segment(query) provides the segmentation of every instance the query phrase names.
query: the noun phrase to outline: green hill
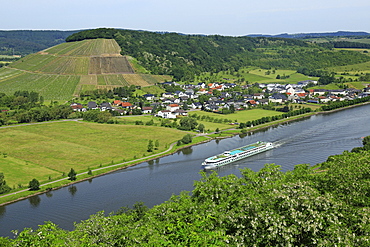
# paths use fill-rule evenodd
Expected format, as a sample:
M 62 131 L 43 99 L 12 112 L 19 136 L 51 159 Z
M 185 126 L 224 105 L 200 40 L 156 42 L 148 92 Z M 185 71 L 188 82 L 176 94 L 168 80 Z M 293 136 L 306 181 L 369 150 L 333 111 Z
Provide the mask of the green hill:
M 262 69 L 281 69 L 296 70 L 306 68 L 306 71 L 324 70 L 328 67 L 356 64 L 370 61 L 370 57 L 355 51 L 339 51 L 310 42 L 294 39 L 262 37 L 232 37 L 216 35 L 184 35 L 176 33 L 156 33 L 152 32 L 101 28 L 100 29 L 88 30 L 73 34 L 66 39 L 67 42 L 101 38 L 108 38 L 115 39 L 122 49 L 122 55 L 128 55 L 134 57 L 147 69 L 154 74 L 166 74 L 171 75 L 177 80 L 192 81 L 198 76 L 205 72 L 217 73 L 223 71 L 234 72 L 246 67 L 258 67 Z
M 145 87 L 170 79 L 170 77 L 162 76 L 137 74 L 135 69 L 131 64 L 128 57 L 120 55 L 121 49 L 115 40 L 111 39 L 95 39 L 64 43 L 25 57 L 0 70 L 0 92 L 11 94 L 19 90 L 25 90 L 38 92 L 47 100 L 68 100 L 86 90 L 101 89 L 111 89 L 115 87 L 134 85 Z

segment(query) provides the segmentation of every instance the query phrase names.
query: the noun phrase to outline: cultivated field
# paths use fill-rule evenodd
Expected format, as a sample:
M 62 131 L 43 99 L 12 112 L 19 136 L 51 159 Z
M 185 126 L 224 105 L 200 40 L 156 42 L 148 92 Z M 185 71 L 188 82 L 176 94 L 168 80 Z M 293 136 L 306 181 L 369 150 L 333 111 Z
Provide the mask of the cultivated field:
M 0 80 L 0 91 L 7 94 L 11 94 L 19 90 L 35 91 L 40 93 L 40 95 L 44 96 L 44 100 L 64 100 L 70 98 L 79 82 L 79 77 L 71 75 L 53 75 L 32 73 L 24 72 L 20 72 L 16 70 L 13 70 L 14 74 L 7 74 L 11 69 L 7 69 L 2 74 L 3 70 L 0 70 L 0 78 L 6 75 L 8 76 L 7 79 Z
M 186 132 L 168 128 L 145 126 L 113 125 L 78 122 L 60 122 L 56 123 L 47 123 L 39 125 L 23 126 L 0 129 L 0 170 L 4 173 L 7 183 L 11 186 L 16 186 L 20 183 L 26 186 L 33 177 L 43 181 L 56 178 L 61 176 L 64 171 L 67 174 L 72 167 L 77 171 L 85 171 L 90 167 L 91 169 L 107 165 L 112 163 L 118 163 L 153 154 L 146 151 L 149 140 L 159 140 L 159 150 L 154 151 L 158 153 L 167 149 L 170 143 L 174 142 L 181 138 Z
M 89 70 L 89 74 L 114 74 L 121 73 L 132 74 L 135 72 L 134 71 L 126 58 L 124 57 L 119 56 L 115 57 L 109 57 L 101 56 L 99 57 L 91 57 L 90 60 Z
M 9 65 L 9 67 L 0 69 L 0 91 L 8 94 L 12 94 L 16 91 L 21 90 L 36 91 L 47 100 L 68 100 L 78 95 L 82 91 L 98 89 L 111 89 L 118 87 L 133 85 L 144 87 L 150 86 L 160 82 L 171 80 L 170 76 L 163 76 L 136 74 L 132 66 L 130 61 L 137 61 L 132 58 L 128 59 L 120 54 L 120 48 L 115 40 L 101 39 L 95 39 L 76 42 L 64 43 L 34 54 L 25 57 Z M 136 63 L 134 68 L 139 68 L 141 72 L 146 71 Z
M 61 55 L 68 56 L 90 56 L 113 55 L 119 55 L 121 50 L 119 46 L 115 40 L 109 39 L 92 39 L 90 40 L 86 40 L 75 42 L 70 42 L 61 44 L 45 50 L 42 52 L 49 54 Z

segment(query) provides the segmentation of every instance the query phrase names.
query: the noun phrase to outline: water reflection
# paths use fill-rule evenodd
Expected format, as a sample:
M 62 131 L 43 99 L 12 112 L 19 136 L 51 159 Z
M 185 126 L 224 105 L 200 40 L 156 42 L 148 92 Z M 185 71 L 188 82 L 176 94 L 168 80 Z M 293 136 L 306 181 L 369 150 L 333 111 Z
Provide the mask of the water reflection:
M 6 206 L 0 206 L 0 218 L 5 215 L 6 211 Z
M 182 153 L 184 155 L 188 155 L 192 154 L 193 150 L 192 151 L 192 147 L 187 147 L 189 148 L 185 148 L 179 151 L 179 153 Z
M 37 195 L 35 196 L 33 196 L 27 199 L 29 200 L 31 206 L 35 208 L 38 207 L 41 201 L 41 198 Z
M 45 193 L 46 197 L 51 198 L 53 195 L 54 194 L 50 191 L 49 191 Z
M 72 184 L 69 188 L 68 186 L 68 190 L 73 197 L 75 195 L 77 191 L 77 187 L 73 185 Z

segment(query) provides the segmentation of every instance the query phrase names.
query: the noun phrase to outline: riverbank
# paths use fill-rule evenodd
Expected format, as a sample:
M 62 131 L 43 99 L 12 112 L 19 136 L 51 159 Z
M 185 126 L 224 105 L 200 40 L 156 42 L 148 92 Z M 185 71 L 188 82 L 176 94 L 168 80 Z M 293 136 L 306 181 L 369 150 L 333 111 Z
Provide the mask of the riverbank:
M 193 143 L 187 145 L 177 146 L 173 142 L 168 149 L 160 153 L 125 162 L 115 164 L 91 170 L 93 174 L 92 177 L 85 172 L 78 174 L 78 181 L 71 182 L 66 178 L 46 183 L 41 186 L 42 191 L 28 191 L 28 189 L 18 191 L 2 196 L 2 198 L 8 198 L 0 205 L 4 205 L 19 201 L 35 195 L 45 193 L 51 190 L 55 190 L 64 187 L 68 186 L 100 176 L 119 170 L 134 166 L 143 162 L 156 159 L 175 153 L 184 148 L 207 142 L 216 138 L 225 138 L 242 133 L 240 129 L 230 129 L 222 131 L 221 135 L 217 133 L 201 134 L 196 135 Z M 281 120 L 268 123 L 263 125 L 259 125 L 252 128 L 247 129 L 247 133 L 256 131 L 288 122 L 310 117 L 310 116 L 318 114 L 324 114 L 347 109 L 350 108 L 360 106 L 359 105 L 336 109 L 329 112 L 314 112 Z

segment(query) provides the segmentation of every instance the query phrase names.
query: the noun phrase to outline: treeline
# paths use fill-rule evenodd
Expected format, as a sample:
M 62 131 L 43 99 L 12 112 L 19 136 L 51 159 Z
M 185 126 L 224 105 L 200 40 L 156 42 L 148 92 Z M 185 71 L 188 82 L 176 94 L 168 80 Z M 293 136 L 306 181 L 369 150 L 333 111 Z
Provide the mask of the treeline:
M 101 89 L 90 90 L 86 90 L 80 93 L 80 97 L 84 97 L 92 99 L 110 99 L 115 97 L 116 96 L 120 98 L 130 98 L 134 96 L 133 93 L 137 90 L 135 89 L 140 89 L 140 86 L 130 85 L 131 86 L 116 87 L 111 90 L 109 88 L 109 90 L 105 88 Z
M 0 113 L 0 125 L 9 125 L 21 123 L 40 122 L 48 121 L 53 120 L 66 119 L 74 112 L 70 106 L 62 105 L 54 105 L 52 106 L 40 106 L 34 107 L 30 109 L 23 109 L 8 111 L 4 111 Z
M 280 166 L 273 164 L 267 164 L 260 171 L 255 172 L 247 168 L 241 170 L 241 176 L 231 175 L 221 177 L 215 172 L 209 174 L 202 172 L 201 181 L 195 181 L 193 191 L 172 196 L 168 201 L 149 209 L 140 202 L 129 208 L 125 207 L 107 216 L 102 212 L 92 215 L 89 219 L 76 224 L 73 231 L 63 230 L 51 222 L 47 222 L 36 229 L 25 229 L 17 235 L 15 239 L 0 238 L 0 246 L 134 246 L 335 246 L 369 246 L 370 224 L 369 176 L 370 162 L 370 155 L 369 151 L 351 152 L 346 151 L 340 155 L 330 156 L 327 161 L 313 168 L 306 164 L 297 165 L 292 171 L 282 172 Z
M 349 48 L 366 49 L 370 49 L 370 44 L 368 43 L 353 42 L 347 41 L 334 41 L 329 43 L 333 45 L 333 48 Z
M 0 108 L 5 109 L 29 109 L 35 106 L 40 105 L 44 102 L 43 96 L 39 96 L 39 93 L 31 91 L 32 92 L 26 91 L 17 91 L 12 95 L 7 95 L 4 93 L 0 93 Z
M 321 109 L 324 111 L 328 111 L 344 107 L 353 105 L 370 101 L 370 96 L 366 96 L 366 97 L 354 99 L 355 100 L 348 100 L 336 102 L 330 102 L 326 105 L 321 106 Z
M 37 92 L 21 91 L 17 91 L 12 95 L 7 95 L 3 93 L 0 93 L 0 125 L 8 125 L 20 123 L 40 122 L 52 120 L 65 119 L 73 112 L 72 107 L 64 105 L 52 104 L 48 106 L 43 105 L 44 100 Z
M 195 75 L 205 72 L 236 71 L 245 66 L 257 66 L 266 69 L 276 68 L 293 69 L 304 67 L 311 69 L 320 69 L 326 67 L 352 64 L 370 61 L 370 57 L 359 53 L 347 51 L 335 51 L 321 47 L 315 44 L 293 39 L 258 37 L 231 37 L 216 35 L 205 36 L 201 35 L 183 35 L 175 33 L 159 33 L 143 31 L 122 30 L 102 28 L 75 33 L 65 40 L 70 41 L 77 41 L 85 39 L 102 38 L 114 38 L 121 47 L 123 55 L 129 55 L 136 58 L 144 67 L 154 74 L 165 74 L 172 75 L 175 80 L 183 80 L 192 81 Z

